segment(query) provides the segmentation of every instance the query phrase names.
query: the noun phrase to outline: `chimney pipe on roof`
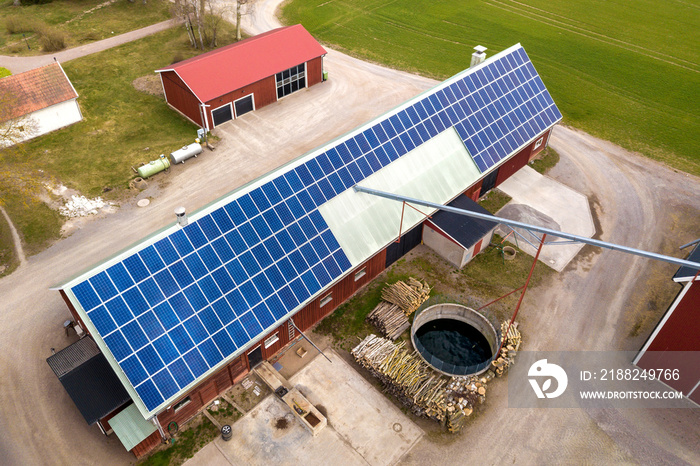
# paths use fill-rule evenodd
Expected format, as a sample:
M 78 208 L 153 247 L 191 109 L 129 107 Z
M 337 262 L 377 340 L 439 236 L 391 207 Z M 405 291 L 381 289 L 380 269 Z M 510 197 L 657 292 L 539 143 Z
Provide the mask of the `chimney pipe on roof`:
M 487 48 L 479 45 L 473 48 L 475 51 L 472 55 L 471 61 L 470 68 L 472 68 L 480 64 L 485 60 L 486 56 L 485 52 Z
M 185 207 L 177 207 L 174 212 L 176 216 L 178 225 L 182 227 L 184 227 L 188 225 L 188 220 Z

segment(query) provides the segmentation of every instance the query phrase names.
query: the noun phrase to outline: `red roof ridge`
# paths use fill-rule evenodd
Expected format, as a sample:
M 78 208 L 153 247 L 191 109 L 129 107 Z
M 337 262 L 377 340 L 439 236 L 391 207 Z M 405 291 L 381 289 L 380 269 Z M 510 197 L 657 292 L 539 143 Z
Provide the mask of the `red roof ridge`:
M 304 27 L 300 24 L 295 24 L 295 25 L 279 27 L 244 39 L 233 43 L 198 55 L 172 64 L 167 67 L 159 68 L 156 72 L 175 70 L 184 65 L 189 65 L 200 61 L 209 59 L 215 56 L 228 51 L 233 48 L 249 44 L 263 38 L 272 36 L 282 31 L 294 28 Z

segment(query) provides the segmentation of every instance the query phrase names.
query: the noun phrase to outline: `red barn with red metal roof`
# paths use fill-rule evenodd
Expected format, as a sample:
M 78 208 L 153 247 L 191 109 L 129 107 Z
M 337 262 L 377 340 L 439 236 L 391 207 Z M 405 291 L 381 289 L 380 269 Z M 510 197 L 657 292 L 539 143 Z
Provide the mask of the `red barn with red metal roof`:
M 274 102 L 291 93 L 321 82 L 323 77 L 323 57 L 327 52 L 306 30 L 301 24 L 276 29 L 180 62 L 158 70 L 168 104 L 200 126 L 210 129 L 246 113 Z

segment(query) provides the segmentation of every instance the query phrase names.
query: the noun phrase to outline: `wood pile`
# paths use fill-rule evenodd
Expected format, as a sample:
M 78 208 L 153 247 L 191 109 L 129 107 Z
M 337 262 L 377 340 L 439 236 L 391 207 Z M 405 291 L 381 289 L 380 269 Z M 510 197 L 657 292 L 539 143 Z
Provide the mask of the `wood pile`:
M 370 335 L 351 351 L 356 360 L 382 382 L 385 391 L 396 397 L 416 415 L 431 418 L 446 426 L 450 432 L 459 432 L 477 403 L 483 403 L 486 391 L 485 381 L 475 377 L 450 377 L 437 372 L 425 363 L 418 353 L 407 348 L 405 341 L 396 343 L 384 338 Z
M 514 361 L 522 340 L 516 322 L 506 334 L 508 322 L 504 322 L 501 326 L 504 342 L 500 355 L 493 361 L 491 369 L 478 376 L 450 377 L 436 371 L 425 362 L 416 351 L 406 348 L 406 340 L 396 343 L 373 334 L 366 337 L 351 352 L 356 361 L 381 382 L 386 392 L 391 394 L 417 415 L 433 419 L 442 424 L 452 433 L 459 433 L 477 405 L 485 401 L 487 385 L 494 377 L 500 377 Z
M 428 299 L 431 289 L 426 283 L 410 277 L 407 282 L 399 281 L 391 285 L 386 286 L 382 291 L 382 299 L 398 306 L 402 309 L 406 316 L 410 316 L 424 302 Z
M 385 336 L 393 341 L 411 326 L 408 318 L 420 305 L 428 299 L 431 289 L 427 284 L 411 277 L 407 282 L 399 281 L 391 285 L 386 285 L 382 291 L 382 300 L 367 317 L 367 321 L 371 323 Z
M 514 323 L 508 330 L 508 321 L 501 323 L 501 331 L 503 342 L 499 357 L 494 359 L 492 362 L 492 369 L 496 377 L 501 377 L 507 370 L 510 365 L 514 364 L 516 355 L 522 341 L 521 334 L 518 329 L 518 324 Z
M 402 310 L 397 305 L 382 301 L 375 308 L 367 317 L 367 320 L 380 330 L 381 333 L 393 341 L 397 338 L 406 330 L 411 326 L 408 319 Z

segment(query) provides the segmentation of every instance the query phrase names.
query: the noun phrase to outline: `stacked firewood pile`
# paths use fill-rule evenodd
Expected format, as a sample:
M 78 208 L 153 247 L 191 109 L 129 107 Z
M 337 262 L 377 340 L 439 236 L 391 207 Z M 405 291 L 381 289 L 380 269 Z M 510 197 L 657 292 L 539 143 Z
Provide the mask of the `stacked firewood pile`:
M 510 365 L 514 364 L 516 354 L 522 341 L 521 334 L 518 329 L 518 324 L 514 323 L 508 330 L 508 321 L 501 323 L 501 333 L 506 341 L 504 341 L 498 358 L 495 358 L 492 362 L 492 369 L 496 377 L 501 377 L 507 370 Z M 508 334 L 505 335 L 507 330 Z
M 410 277 L 407 283 L 399 281 L 391 285 L 387 285 L 382 291 L 382 302 L 367 316 L 367 320 L 380 330 L 383 335 L 392 340 L 396 340 L 410 325 L 408 318 L 420 305 L 428 299 L 431 288 L 425 283 Z
M 422 359 L 417 352 L 406 347 L 406 341 L 395 343 L 385 338 L 370 334 L 351 351 L 356 361 L 381 381 L 385 391 L 396 397 L 416 415 L 431 418 L 444 425 L 450 432 L 459 433 L 476 405 L 485 402 L 487 383 L 495 377 L 501 376 L 514 361 L 515 354 L 521 343 L 521 334 L 515 324 L 508 333 L 499 357 L 494 362 L 500 361 L 499 365 L 478 376 L 450 377 L 437 372 Z M 508 323 L 502 324 L 502 332 L 505 333 Z
M 397 338 L 406 330 L 410 327 L 410 323 L 407 317 L 404 313 L 397 305 L 383 301 L 374 308 L 367 317 L 367 320 L 380 330 L 381 333 L 393 341 Z
M 386 391 L 396 397 L 416 415 L 431 418 L 444 425 L 452 432 L 459 432 L 467 418 L 472 412 L 475 404 L 484 402 L 486 392 L 485 385 L 476 377 L 450 377 L 439 373 L 426 364 L 416 352 L 405 347 L 406 342 L 394 343 L 387 339 L 370 335 L 351 351 L 355 359 L 381 381 Z
M 399 281 L 391 285 L 387 285 L 382 291 L 382 299 L 398 306 L 402 309 L 406 316 L 410 316 L 424 302 L 428 299 L 431 289 L 426 283 L 410 277 L 407 282 Z

